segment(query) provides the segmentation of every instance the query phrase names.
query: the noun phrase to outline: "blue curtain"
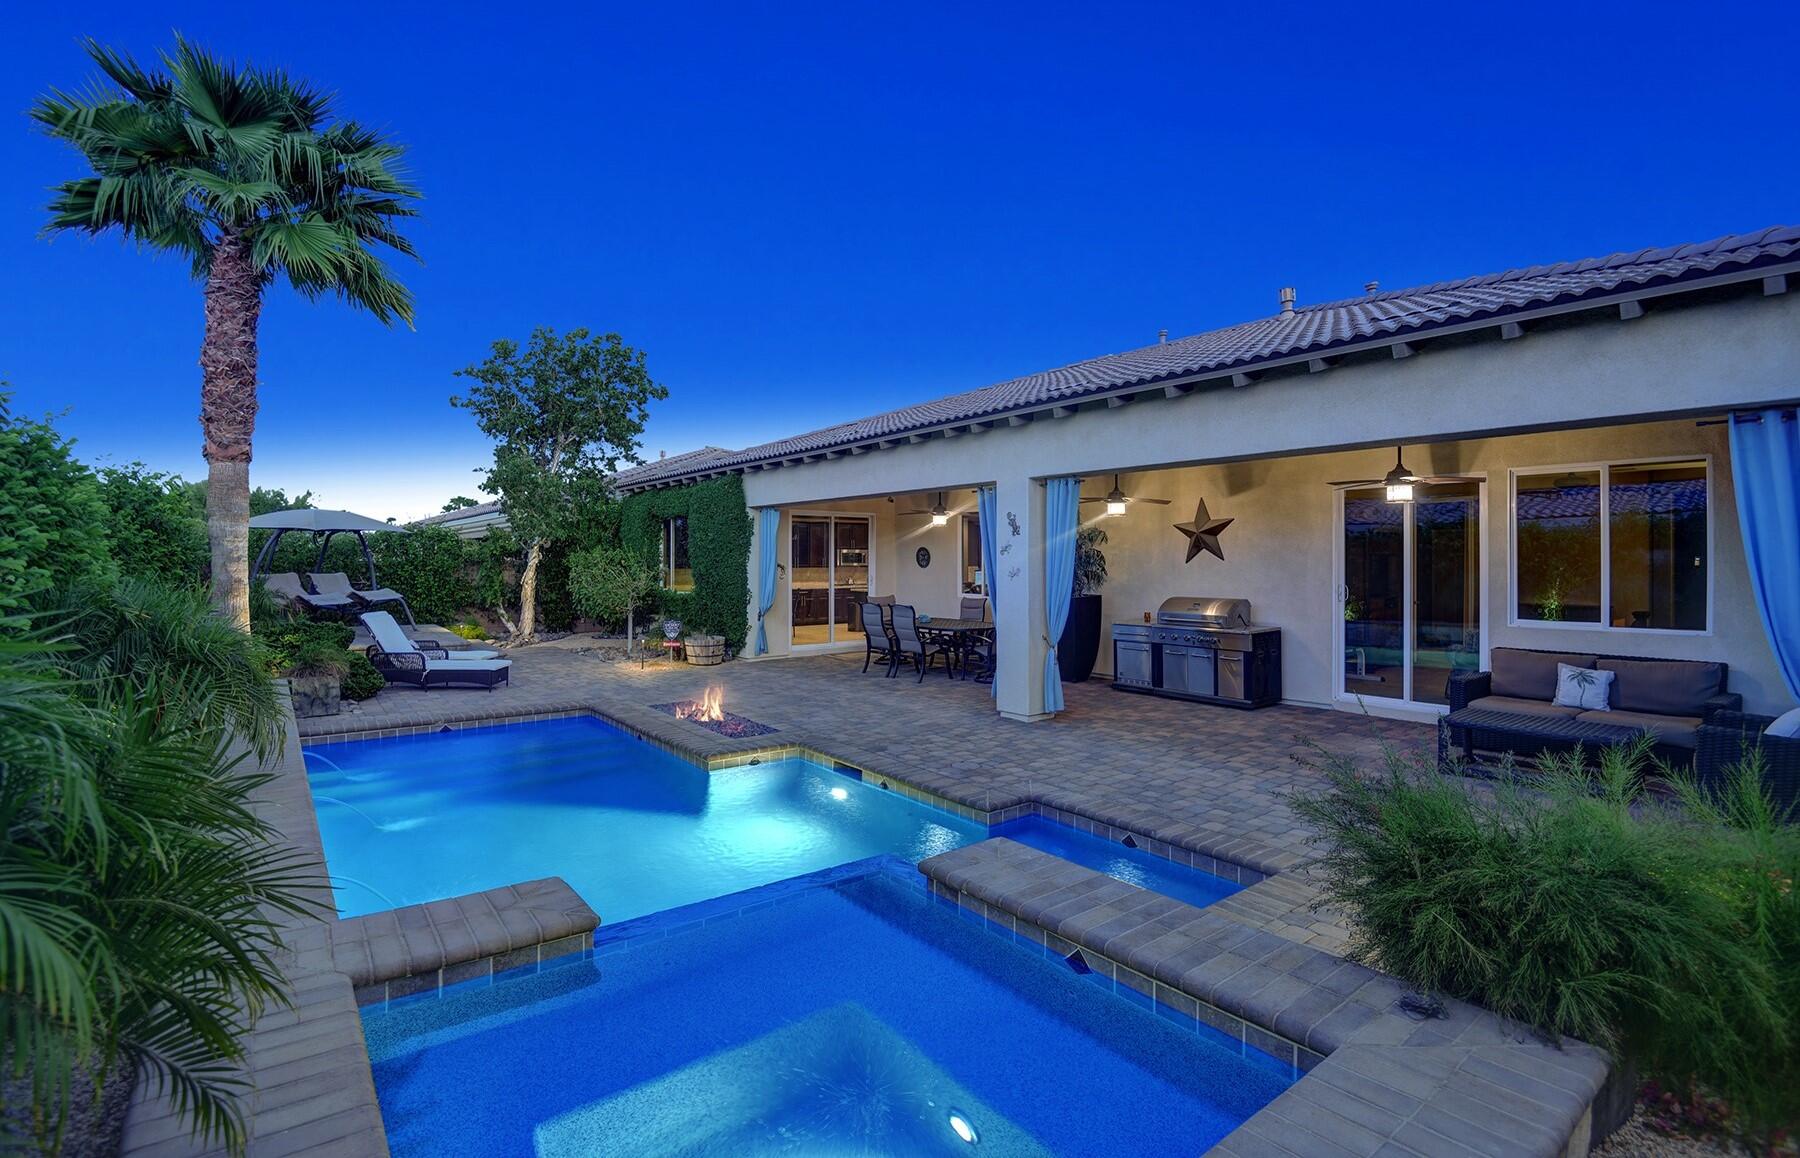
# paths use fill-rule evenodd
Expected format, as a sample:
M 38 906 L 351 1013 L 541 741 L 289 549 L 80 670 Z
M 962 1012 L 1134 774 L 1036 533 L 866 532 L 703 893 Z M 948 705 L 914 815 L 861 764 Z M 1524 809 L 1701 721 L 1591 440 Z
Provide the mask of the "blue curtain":
M 994 631 L 997 639 L 1000 614 L 997 592 L 999 577 L 999 566 L 997 524 L 997 496 L 995 487 L 987 486 L 978 489 L 978 521 L 984 585 L 995 623 Z M 999 681 L 997 673 L 990 683 L 990 698 L 997 698 Z
M 754 651 L 755 655 L 767 654 L 768 644 L 764 618 L 773 605 L 776 589 L 780 511 L 775 508 L 760 508 L 758 515 L 759 550 L 758 555 L 758 618 Z
M 1044 673 L 1044 708 L 1050 712 L 1062 711 L 1064 705 L 1056 645 L 1066 624 L 1072 602 L 1080 481 L 1074 478 L 1053 478 L 1046 482 L 1045 573 L 1045 622 L 1047 650 Z
M 1733 415 L 1729 423 L 1733 478 L 1744 548 L 1759 609 L 1767 635 L 1791 695 L 1800 698 L 1800 424 L 1792 410 L 1770 409 L 1759 412 Z

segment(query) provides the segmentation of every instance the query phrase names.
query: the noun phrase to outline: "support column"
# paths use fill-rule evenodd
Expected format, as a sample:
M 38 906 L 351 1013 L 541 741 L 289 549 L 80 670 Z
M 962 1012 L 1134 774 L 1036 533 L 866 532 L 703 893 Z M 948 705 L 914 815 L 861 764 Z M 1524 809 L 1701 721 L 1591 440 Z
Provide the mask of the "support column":
M 997 587 L 997 708 L 1006 718 L 1025 721 L 1045 720 L 1042 674 L 1048 648 L 1044 641 L 1043 535 L 1045 504 L 1044 489 L 1029 477 L 1000 478 L 995 485 L 998 515 L 996 560 L 984 560 Z

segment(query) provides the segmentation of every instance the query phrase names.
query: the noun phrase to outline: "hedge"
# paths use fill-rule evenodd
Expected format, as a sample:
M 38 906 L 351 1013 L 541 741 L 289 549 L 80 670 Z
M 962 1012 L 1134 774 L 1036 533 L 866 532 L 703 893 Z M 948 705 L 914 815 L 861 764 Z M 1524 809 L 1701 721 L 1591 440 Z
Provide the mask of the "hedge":
M 108 551 L 108 511 L 94 473 L 72 456 L 72 444 L 48 423 L 10 417 L 10 396 L 0 391 L 0 615 L 24 608 L 30 599 L 52 589 L 63 589 L 85 581 L 105 582 L 117 573 Z
M 752 519 L 746 506 L 742 480 L 736 475 L 682 487 L 645 492 L 625 497 L 621 508 L 620 535 L 625 547 L 654 562 L 660 555 L 663 520 L 684 515 L 687 521 L 689 559 L 694 579 L 693 592 L 663 591 L 659 606 L 663 614 L 679 618 L 690 631 L 724 636 L 731 649 L 742 649 L 748 634 L 747 610 L 750 597 L 748 567 L 752 537 Z

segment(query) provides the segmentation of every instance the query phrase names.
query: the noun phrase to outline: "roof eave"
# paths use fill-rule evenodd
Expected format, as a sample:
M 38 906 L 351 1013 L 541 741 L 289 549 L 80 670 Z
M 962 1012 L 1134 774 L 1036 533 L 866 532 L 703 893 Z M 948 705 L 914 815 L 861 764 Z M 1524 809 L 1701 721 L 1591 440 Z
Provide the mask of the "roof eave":
M 1503 341 L 1519 337 L 1530 323 L 1552 317 L 1619 308 L 1622 320 L 1640 315 L 1626 307 L 1660 298 L 1670 298 L 1741 283 L 1762 281 L 1765 294 L 1786 292 L 1788 278 L 1800 272 L 1800 260 L 1789 259 L 1763 264 L 1748 262 L 1726 272 L 1640 284 L 1628 289 L 1595 292 L 1525 309 L 1497 310 L 1449 323 L 1400 326 L 1382 336 L 1323 343 L 1264 359 L 1247 359 L 1186 374 L 1150 378 L 969 417 L 861 438 L 800 453 L 786 452 L 706 470 L 679 473 L 620 488 L 623 493 L 685 485 L 701 479 L 795 465 L 986 430 L 1002 423 L 1018 427 L 1042 417 L 1065 418 L 1099 402 L 1113 409 L 1153 395 L 1171 399 L 1209 386 L 1239 388 L 1248 386 L 1267 373 L 1304 365 L 1314 373 L 1327 371 L 1344 358 L 1387 348 L 1395 359 L 1410 357 L 1428 340 L 1493 329 Z

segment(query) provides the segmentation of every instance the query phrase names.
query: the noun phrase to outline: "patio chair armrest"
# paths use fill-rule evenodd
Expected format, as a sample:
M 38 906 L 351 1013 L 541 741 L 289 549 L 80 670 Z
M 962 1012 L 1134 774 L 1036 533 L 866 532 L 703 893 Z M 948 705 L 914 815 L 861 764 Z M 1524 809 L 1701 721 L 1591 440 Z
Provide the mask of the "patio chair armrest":
M 1764 789 L 1780 811 L 1800 805 L 1800 738 L 1769 736 L 1763 731 L 1775 718 L 1732 711 L 1721 711 L 1696 730 L 1696 753 L 1694 767 L 1696 784 L 1716 797 L 1726 785 L 1736 765 L 1755 749 L 1761 762 Z
M 1491 673 L 1486 671 L 1476 672 L 1459 671 L 1451 673 L 1447 680 L 1446 693 L 1451 710 L 1456 711 L 1467 707 L 1475 700 L 1491 695 Z
M 1721 713 L 1742 715 L 1743 699 L 1740 693 L 1723 692 L 1706 699 L 1702 705 L 1702 722 L 1710 722 Z
M 374 645 L 368 652 L 371 663 L 381 672 L 421 674 L 426 670 L 426 657 L 422 654 L 410 652 L 387 652 Z

